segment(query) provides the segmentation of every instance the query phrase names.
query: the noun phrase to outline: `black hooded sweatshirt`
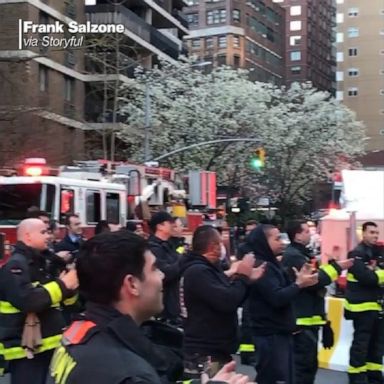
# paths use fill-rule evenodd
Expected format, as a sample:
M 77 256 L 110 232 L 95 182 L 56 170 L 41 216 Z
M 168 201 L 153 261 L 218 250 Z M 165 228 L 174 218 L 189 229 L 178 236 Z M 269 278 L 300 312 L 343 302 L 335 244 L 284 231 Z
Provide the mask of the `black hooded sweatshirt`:
M 296 284 L 291 282 L 270 248 L 264 233 L 264 225 L 259 226 L 250 233 L 246 240 L 251 250 L 254 252 L 257 262 L 267 262 L 266 272 L 263 277 L 251 284 L 249 296 L 247 303 L 253 334 L 257 336 L 292 333 L 295 329 L 295 318 L 293 308 L 293 300 L 299 294 L 300 290 Z
M 247 293 L 248 283 L 248 277 L 237 275 L 231 279 L 226 276 L 219 265 L 214 265 L 201 255 L 194 253 L 189 253 L 183 260 L 183 274 L 182 281 L 184 293 L 184 299 L 187 311 L 187 317 L 184 329 L 184 350 L 187 355 L 197 353 L 219 359 L 234 353 L 238 349 L 237 328 L 238 324 L 237 309 L 243 302 Z

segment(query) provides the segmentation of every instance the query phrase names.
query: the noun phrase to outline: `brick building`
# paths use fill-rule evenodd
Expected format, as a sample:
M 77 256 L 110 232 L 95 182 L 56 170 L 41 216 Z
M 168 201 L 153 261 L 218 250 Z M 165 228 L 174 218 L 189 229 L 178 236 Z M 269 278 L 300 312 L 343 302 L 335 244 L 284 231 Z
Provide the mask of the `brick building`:
M 285 29 L 284 33 L 285 39 L 285 60 L 286 64 L 285 71 L 286 84 L 289 85 L 293 82 L 312 82 L 313 86 L 321 90 L 326 90 L 335 93 L 335 75 L 336 67 L 334 41 L 335 41 L 335 33 L 336 9 L 334 0 L 272 0 L 277 4 L 286 9 Z
M 96 89 L 102 84 L 108 84 L 108 88 L 112 89 L 128 79 L 133 74 L 133 66 L 139 64 L 149 68 L 161 58 L 168 60 L 176 60 L 182 49 L 182 38 L 188 31 L 186 22 L 180 12 L 185 3 L 181 0 L 164 0 L 161 5 L 151 0 L 132 0 L 114 5 L 112 1 L 102 1 L 90 0 L 82 1 L 68 0 L 27 0 L 23 2 L 1 1 L 0 7 L 0 164 L 12 164 L 26 157 L 45 157 L 52 164 L 66 164 L 75 159 L 83 159 L 88 132 L 113 128 L 111 119 L 104 113 L 101 119 L 103 99 L 99 97 L 94 97 Z M 131 48 L 128 52 L 119 52 L 117 56 L 123 60 L 132 60 L 132 65 L 124 67 L 124 73 L 119 69 L 113 73 L 103 72 L 88 59 L 87 48 L 49 48 L 24 46 L 19 50 L 19 19 L 37 24 L 51 24 L 57 21 L 67 26 L 70 21 L 82 23 L 89 19 L 92 23 L 122 23 L 125 27 L 123 37 Z M 63 34 L 54 34 L 56 38 L 69 37 L 66 29 Z M 43 34 L 29 34 L 23 36 L 42 38 Z
M 284 46 L 285 10 L 270 0 L 251 0 L 247 1 L 235 0 L 208 1 L 204 0 L 188 0 L 189 6 L 184 10 L 189 22 L 190 33 L 187 37 L 188 46 L 190 54 L 204 61 L 211 61 L 215 66 L 228 65 L 238 68 L 247 68 L 251 70 L 251 78 L 255 80 L 283 84 L 284 66 Z

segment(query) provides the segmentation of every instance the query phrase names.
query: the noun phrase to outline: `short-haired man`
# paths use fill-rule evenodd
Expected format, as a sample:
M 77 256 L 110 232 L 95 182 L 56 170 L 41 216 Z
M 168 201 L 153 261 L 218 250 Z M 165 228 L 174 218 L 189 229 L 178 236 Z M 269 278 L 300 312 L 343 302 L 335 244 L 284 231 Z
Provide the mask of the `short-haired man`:
M 9 260 L 1 270 L 0 295 L 0 341 L 1 345 L 0 354 L 9 364 L 9 369 L 11 373 L 11 384 L 24 384 L 32 381 L 37 384 L 44 384 L 53 350 L 59 345 L 64 322 L 59 306 L 62 301 L 72 296 L 77 286 L 77 276 L 75 270 L 62 273 L 59 278 L 53 278 L 48 271 L 46 261 L 41 252 L 47 249 L 49 237 L 45 223 L 38 219 L 25 219 L 19 225 L 17 231 L 17 241 L 14 252 Z
M 362 227 L 362 241 L 355 249 L 350 252 L 349 257 L 354 258 L 354 265 L 348 270 L 345 309 L 345 317 L 353 321 L 354 332 L 352 344 L 350 350 L 350 365 L 348 371 L 350 384 L 383 384 L 382 367 L 384 348 L 383 290 L 384 278 L 384 269 L 379 260 L 383 257 L 379 253 L 380 249 L 377 245 L 379 233 L 377 224 L 373 222 L 365 222 Z
M 82 234 L 83 231 L 80 219 L 78 215 L 73 213 L 68 213 L 65 218 L 65 224 L 67 233 L 63 240 L 55 245 L 55 252 L 65 251 L 69 251 L 74 256 L 77 254 L 83 241 Z
M 231 270 L 224 272 L 220 266 L 220 260 L 222 240 L 219 232 L 213 226 L 205 225 L 196 229 L 192 241 L 192 250 L 184 260 L 183 271 L 183 288 L 184 298 L 187 314 L 184 329 L 185 371 L 192 377 L 200 374 L 199 367 L 208 363 L 212 365 L 213 372 L 217 371 L 222 366 L 232 360 L 231 354 L 235 353 L 238 347 L 237 328 L 238 328 L 237 309 L 245 299 L 250 279 L 256 279 L 262 275 L 264 267 L 253 269 L 254 257 L 249 255 L 235 265 Z
M 185 238 L 183 233 L 184 229 L 184 225 L 180 217 L 175 217 L 174 220 L 174 225 L 172 230 L 172 234 L 169 240 L 170 243 L 172 247 L 177 253 L 181 255 L 185 253 L 188 249 L 188 245 Z
M 238 246 L 237 253 L 237 257 L 239 260 L 243 258 L 245 254 L 249 253 L 250 251 L 249 247 L 246 241 L 244 241 Z M 245 237 L 249 235 L 253 229 L 254 230 L 257 226 L 257 221 L 255 220 L 248 220 L 245 225 Z
M 296 379 L 299 384 L 314 384 L 318 366 L 318 340 L 320 327 L 323 327 L 323 345 L 328 348 L 331 347 L 332 337 L 328 340 L 326 336 L 332 336 L 332 331 L 325 312 L 325 302 L 326 286 L 330 284 L 337 279 L 343 269 L 348 269 L 354 262 L 350 260 L 338 261 L 330 261 L 328 265 L 323 265 L 318 268 L 318 283 L 313 286 L 301 289 L 299 293 L 293 300 L 296 319 L 296 323 L 297 329 L 294 335 L 294 351 Z M 296 220 L 288 223 L 287 228 L 287 233 L 291 244 L 286 248 L 282 261 L 282 265 L 286 268 L 288 273 L 293 281 L 295 280 L 295 274 L 293 268 L 299 270 L 306 264 L 313 264 L 314 259 L 308 247 L 311 237 L 311 233 L 308 225 L 306 221 Z
M 149 222 L 149 226 L 151 234 L 148 240 L 148 244 L 151 251 L 155 256 L 160 270 L 164 273 L 164 309 L 160 317 L 160 319 L 174 325 L 180 325 L 180 319 L 179 287 L 180 275 L 180 256 L 172 247 L 169 240 L 172 235 L 174 224 L 174 219 L 168 212 L 162 211 L 154 214 Z
M 51 363 L 49 383 L 74 384 L 87 382 L 101 384 L 117 383 L 122 384 L 154 384 L 167 383 L 167 369 L 171 364 L 143 334 L 140 325 L 156 313 L 161 312 L 163 306 L 162 293 L 162 281 L 165 275 L 158 269 L 155 256 L 149 251 L 147 243 L 142 237 L 128 231 L 103 233 L 92 238 L 84 244 L 78 258 L 78 269 L 80 292 L 87 298 L 87 308 L 82 320 L 74 322 L 64 334 L 61 347 L 57 349 Z M 240 376 L 232 384 L 246 384 L 244 377 Z M 228 376 L 234 373 L 224 373 L 224 383 Z

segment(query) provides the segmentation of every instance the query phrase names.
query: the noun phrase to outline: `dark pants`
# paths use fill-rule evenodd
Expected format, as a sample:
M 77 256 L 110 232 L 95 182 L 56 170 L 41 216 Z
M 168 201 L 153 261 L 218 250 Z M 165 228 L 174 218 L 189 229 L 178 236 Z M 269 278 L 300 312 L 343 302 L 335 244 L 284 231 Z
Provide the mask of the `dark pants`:
M 45 384 L 51 359 L 54 350 L 40 353 L 35 355 L 33 359 L 29 359 L 25 358 L 10 361 L 9 366 L 9 370 L 11 374 L 11 384 L 24 384 L 28 383 L 39 384 Z
M 378 312 L 372 311 L 355 313 L 351 316 L 353 321 L 354 332 L 352 344 L 350 350 L 350 358 L 349 379 L 351 384 L 383 384 L 382 366 L 382 362 L 384 351 L 384 320 L 379 318 Z
M 276 335 L 264 336 L 254 336 L 254 342 L 256 350 L 257 358 L 256 370 L 257 372 L 256 382 L 259 384 L 295 384 L 293 346 L 293 340 L 291 335 L 275 334 Z
M 318 366 L 318 341 L 319 327 L 308 327 L 293 336 L 294 344 L 294 350 L 295 372 L 297 384 L 314 384 Z

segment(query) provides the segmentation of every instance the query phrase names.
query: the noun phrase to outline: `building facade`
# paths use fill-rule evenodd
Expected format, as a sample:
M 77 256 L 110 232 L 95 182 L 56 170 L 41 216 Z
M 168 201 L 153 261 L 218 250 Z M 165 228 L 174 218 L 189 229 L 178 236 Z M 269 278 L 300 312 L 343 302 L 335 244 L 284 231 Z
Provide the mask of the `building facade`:
M 250 75 L 252 79 L 265 82 L 280 84 L 284 83 L 284 44 L 285 10 L 270 0 L 251 0 L 247 1 L 237 0 L 187 0 L 189 5 L 184 11 L 189 22 L 190 34 L 186 37 L 190 54 L 198 59 L 212 62 L 213 66 L 228 65 L 237 68 L 246 68 L 251 70 Z
M 369 140 L 367 146 L 368 151 L 382 151 L 384 147 L 384 4 L 382 0 L 370 0 L 369 4 L 361 0 L 337 0 L 337 77 L 337 99 L 357 113 L 357 119 L 365 123 Z
M 335 70 L 335 59 L 334 42 L 336 10 L 334 0 L 275 0 L 273 1 L 286 9 L 285 38 L 285 60 L 286 64 L 285 71 L 285 76 L 287 85 L 297 82 L 311 82 L 313 86 L 321 90 L 331 91 L 334 95 L 336 85 L 334 80 Z
M 187 23 L 181 11 L 186 4 L 183 0 L 165 0 L 160 3 L 150 0 L 131 0 L 116 3 L 112 1 L 38 0 L 13 1 L 0 1 L 0 128 L 2 139 L 0 143 L 0 165 L 13 164 L 27 157 L 45 157 L 52 164 L 66 164 L 75 159 L 83 159 L 88 132 L 114 129 L 114 124 L 121 124 L 111 109 L 110 93 L 124 82 L 128 82 L 135 66 L 140 65 L 148 68 L 162 59 L 176 62 L 182 52 L 182 37 L 188 33 Z M 41 41 L 47 36 L 60 39 L 69 37 L 68 24 L 74 21 L 81 23 L 122 23 L 125 28 L 119 39 L 109 46 L 110 42 L 102 42 L 104 35 L 87 35 L 80 47 L 43 47 Z M 19 20 L 28 21 L 41 25 L 59 23 L 65 25 L 63 33 L 53 33 L 29 32 L 19 36 Z M 35 47 L 27 42 L 36 38 L 39 42 Z M 98 91 L 107 89 L 107 99 Z M 111 57 L 115 51 L 115 60 Z

